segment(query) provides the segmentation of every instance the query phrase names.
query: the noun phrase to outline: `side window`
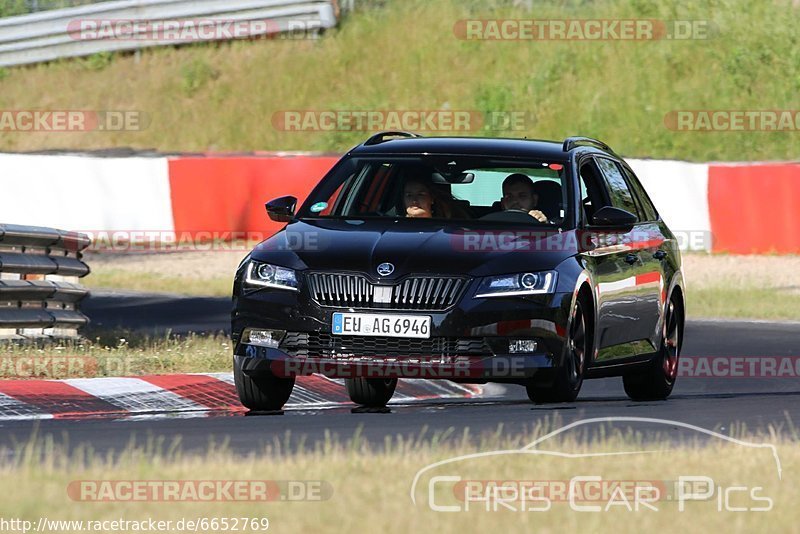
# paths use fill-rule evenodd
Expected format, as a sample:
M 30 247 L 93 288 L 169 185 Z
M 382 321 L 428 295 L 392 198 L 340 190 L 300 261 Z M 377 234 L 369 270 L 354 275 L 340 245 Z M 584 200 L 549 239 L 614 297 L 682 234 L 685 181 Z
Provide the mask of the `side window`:
M 638 199 L 645 216 L 645 220 L 650 221 L 654 221 L 658 219 L 658 213 L 638 178 L 630 170 L 623 166 L 623 170 L 634 193 Z
M 639 208 L 617 164 L 611 160 L 604 158 L 597 158 L 598 165 L 601 169 L 607 187 L 610 200 L 612 206 L 618 208 L 625 210 L 637 216 L 640 221 L 644 219 L 644 215 Z
M 324 208 L 315 215 L 319 216 L 324 217 L 332 215 L 339 201 L 341 192 L 344 188 L 346 181 L 338 187 L 330 197 L 327 202 Z M 312 209 L 312 213 L 316 210 Z
M 584 221 L 590 225 L 594 214 L 599 209 L 609 204 L 604 193 L 599 170 L 593 160 L 590 159 L 580 164 L 580 176 L 581 204 L 583 208 Z
M 374 175 L 377 167 L 373 164 L 366 164 L 359 168 L 345 180 L 340 188 L 333 192 L 336 196 L 336 201 L 334 206 L 333 213 L 342 216 L 347 216 L 356 215 L 367 211 L 365 201 L 371 179 Z M 333 204 L 329 197 L 328 204 Z
M 366 191 L 362 200 L 359 206 L 359 213 L 378 212 L 382 208 L 381 201 L 386 199 L 384 192 L 389 181 L 388 177 L 393 171 L 393 165 L 385 163 L 376 168 L 365 186 Z

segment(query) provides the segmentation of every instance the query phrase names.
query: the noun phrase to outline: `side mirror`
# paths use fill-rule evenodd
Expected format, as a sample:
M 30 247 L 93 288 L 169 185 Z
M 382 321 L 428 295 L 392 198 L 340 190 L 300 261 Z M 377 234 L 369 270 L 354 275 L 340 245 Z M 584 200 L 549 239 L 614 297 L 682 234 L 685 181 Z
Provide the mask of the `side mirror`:
M 592 225 L 603 229 L 624 232 L 630 231 L 637 222 L 637 216 L 625 210 L 618 208 L 609 206 L 605 206 L 596 211 L 592 219 Z
M 265 204 L 267 213 L 270 219 L 277 222 L 289 222 L 293 220 L 298 198 L 291 196 L 284 196 L 272 200 Z

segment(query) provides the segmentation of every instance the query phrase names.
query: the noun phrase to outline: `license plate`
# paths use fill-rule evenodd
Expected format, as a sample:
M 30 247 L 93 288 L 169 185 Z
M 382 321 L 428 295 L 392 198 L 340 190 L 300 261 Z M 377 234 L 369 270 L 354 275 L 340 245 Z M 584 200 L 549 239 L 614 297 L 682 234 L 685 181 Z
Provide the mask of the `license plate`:
M 430 338 L 431 316 L 374 314 L 348 313 L 333 313 L 332 334 L 339 335 L 380 336 L 410 338 Z

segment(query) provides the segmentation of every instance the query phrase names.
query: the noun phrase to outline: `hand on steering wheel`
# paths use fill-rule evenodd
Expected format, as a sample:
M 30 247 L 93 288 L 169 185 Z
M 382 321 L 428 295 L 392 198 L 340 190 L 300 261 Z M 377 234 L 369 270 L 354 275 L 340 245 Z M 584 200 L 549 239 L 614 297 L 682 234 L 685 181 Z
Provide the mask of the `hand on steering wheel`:
M 542 211 L 538 210 L 530 210 L 528 213 L 529 215 L 537 220 L 542 223 L 548 223 L 549 221 L 547 217 Z
M 545 214 L 539 210 L 528 210 L 516 208 L 510 208 L 504 211 L 509 212 L 524 213 L 527 215 L 529 215 L 534 218 L 538 221 L 542 223 L 548 223 L 550 222 Z

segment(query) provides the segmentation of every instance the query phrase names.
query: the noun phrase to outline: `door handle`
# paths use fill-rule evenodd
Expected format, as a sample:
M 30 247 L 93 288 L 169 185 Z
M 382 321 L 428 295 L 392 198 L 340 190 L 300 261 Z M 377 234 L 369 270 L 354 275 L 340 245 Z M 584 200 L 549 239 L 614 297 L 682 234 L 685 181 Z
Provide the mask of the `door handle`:
M 639 256 L 636 254 L 630 253 L 628 254 L 627 254 L 624 260 L 627 264 L 633 265 L 634 264 L 639 260 Z
M 667 252 L 663 250 L 657 250 L 653 255 L 654 258 L 658 260 L 662 260 L 667 257 Z

